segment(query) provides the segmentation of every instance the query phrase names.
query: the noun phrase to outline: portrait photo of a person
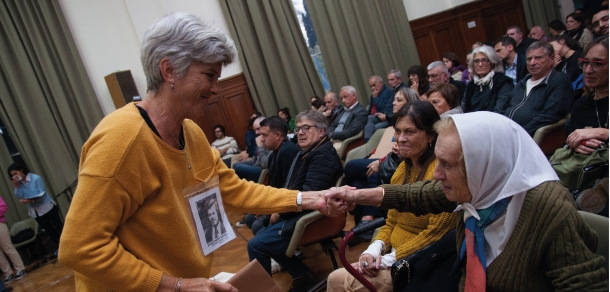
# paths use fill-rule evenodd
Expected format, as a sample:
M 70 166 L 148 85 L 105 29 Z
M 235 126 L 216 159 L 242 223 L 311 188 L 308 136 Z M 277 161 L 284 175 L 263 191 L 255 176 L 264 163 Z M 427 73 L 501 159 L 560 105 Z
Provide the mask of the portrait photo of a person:
M 205 233 L 206 242 L 210 245 L 216 240 L 227 233 L 223 223 L 217 199 L 215 194 L 202 200 L 197 203 L 200 217 Z

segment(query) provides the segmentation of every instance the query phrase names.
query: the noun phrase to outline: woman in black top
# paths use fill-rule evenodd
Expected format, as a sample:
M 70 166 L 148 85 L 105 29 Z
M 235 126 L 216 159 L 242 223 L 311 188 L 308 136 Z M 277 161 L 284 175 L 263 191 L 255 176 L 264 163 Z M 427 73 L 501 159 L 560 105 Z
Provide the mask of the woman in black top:
M 491 46 L 483 46 L 473 50 L 472 57 L 469 63 L 469 67 L 473 74 L 473 80 L 467 84 L 466 90 L 461 102 L 461 106 L 464 113 L 479 111 L 490 111 L 503 114 L 510 100 L 510 93 L 513 88 L 513 82 L 511 78 L 504 75 L 504 67 L 502 61 Z
M 578 65 L 578 60 L 581 56 L 582 52 L 578 43 L 571 37 L 565 34 L 552 37 L 548 42 L 553 46 L 555 54 L 553 60 L 553 65 L 556 70 L 560 72 L 566 73 L 572 82 L 576 81 L 582 72 Z

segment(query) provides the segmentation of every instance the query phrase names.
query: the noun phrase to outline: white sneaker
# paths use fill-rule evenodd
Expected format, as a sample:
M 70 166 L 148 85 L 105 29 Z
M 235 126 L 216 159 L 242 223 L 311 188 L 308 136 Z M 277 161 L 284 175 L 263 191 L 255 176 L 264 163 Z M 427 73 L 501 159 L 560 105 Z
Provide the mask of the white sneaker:
M 282 271 L 282 267 L 273 259 L 271 259 L 271 273 L 274 274 L 279 272 Z

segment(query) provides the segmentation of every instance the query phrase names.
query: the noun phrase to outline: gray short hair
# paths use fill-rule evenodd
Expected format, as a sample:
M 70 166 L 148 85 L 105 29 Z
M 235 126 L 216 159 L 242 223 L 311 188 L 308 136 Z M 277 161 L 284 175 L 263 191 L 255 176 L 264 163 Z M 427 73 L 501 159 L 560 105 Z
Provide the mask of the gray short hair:
M 543 48 L 545 52 L 551 59 L 554 53 L 554 50 L 552 46 L 552 45 L 545 41 L 536 41 L 529 46 L 526 51 L 526 55 L 532 50 Z
M 172 66 L 178 78 L 183 77 L 193 62 L 202 62 L 208 64 L 213 64 L 221 62 L 225 66 L 233 62 L 238 55 L 233 41 L 223 31 L 194 15 L 183 12 L 174 12 L 157 19 L 144 34 L 141 50 L 141 61 L 147 81 L 147 91 L 155 94 L 164 80 L 159 67 L 161 60 L 166 57 Z
M 408 87 L 404 86 L 398 90 L 398 92 L 402 92 L 401 93 L 406 100 L 408 102 L 406 103 L 414 101 L 419 100 L 419 96 L 418 92 Z
M 441 67 L 441 70 L 445 73 L 449 74 L 448 70 L 444 62 L 440 61 L 434 61 L 428 65 L 427 70 L 431 70 L 437 67 Z
M 310 109 L 299 113 L 296 117 L 295 119 L 296 123 L 301 122 L 304 120 L 309 120 L 313 122 L 318 129 L 323 130 L 325 134 L 326 133 L 328 128 L 328 121 L 326 117 L 323 113 L 313 110 Z
M 353 86 L 349 85 L 345 85 L 347 86 L 342 87 L 340 91 L 346 90 L 349 93 L 347 94 L 353 95 L 357 95 L 357 91 L 356 90 Z
M 402 79 L 402 74 L 400 70 L 394 69 L 389 71 L 388 75 L 390 74 L 394 74 L 396 78 L 403 80 Z
M 504 66 L 502 61 L 493 48 L 484 44 L 483 46 L 477 48 L 473 50 L 468 66 L 470 70 L 474 73 L 474 57 L 477 53 L 481 53 L 485 55 L 489 59 L 491 66 L 491 71 L 498 73 L 504 73 Z
M 379 75 L 373 75 L 375 76 L 371 76 L 371 78 L 369 78 L 369 80 L 373 79 L 377 82 L 383 82 L 382 76 L 381 78 Z

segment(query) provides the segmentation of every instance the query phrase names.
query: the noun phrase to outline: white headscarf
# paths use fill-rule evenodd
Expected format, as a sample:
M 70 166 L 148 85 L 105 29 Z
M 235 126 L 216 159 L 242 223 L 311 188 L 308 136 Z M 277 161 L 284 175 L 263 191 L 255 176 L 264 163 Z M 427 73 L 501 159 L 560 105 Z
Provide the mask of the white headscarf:
M 512 233 L 517 222 L 525 195 L 527 191 L 546 181 L 557 181 L 558 177 L 539 147 L 520 125 L 502 115 L 490 112 L 476 112 L 451 116 L 457 128 L 463 151 L 469 189 L 473 199 L 468 203 L 461 204 L 456 210 L 466 210 L 464 220 L 471 216 L 480 219 L 476 209 L 484 209 L 505 198 L 512 197 L 505 214 L 486 228 L 484 234 L 486 245 L 486 252 L 487 266 L 501 253 Z

